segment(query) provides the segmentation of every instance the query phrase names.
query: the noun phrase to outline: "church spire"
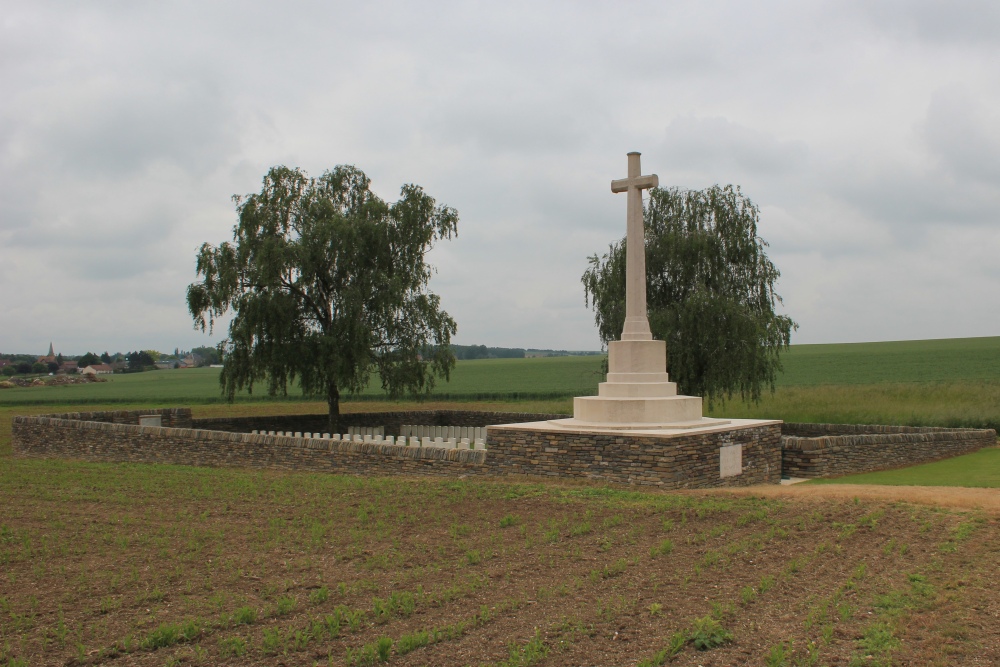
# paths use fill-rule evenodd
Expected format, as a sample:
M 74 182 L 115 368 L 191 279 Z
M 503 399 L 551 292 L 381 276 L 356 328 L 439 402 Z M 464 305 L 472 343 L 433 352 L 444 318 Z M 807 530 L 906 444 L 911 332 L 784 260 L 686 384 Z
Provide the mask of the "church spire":
M 54 357 L 54 351 L 52 342 L 50 342 L 50 347 L 48 352 L 48 356 L 50 357 Z

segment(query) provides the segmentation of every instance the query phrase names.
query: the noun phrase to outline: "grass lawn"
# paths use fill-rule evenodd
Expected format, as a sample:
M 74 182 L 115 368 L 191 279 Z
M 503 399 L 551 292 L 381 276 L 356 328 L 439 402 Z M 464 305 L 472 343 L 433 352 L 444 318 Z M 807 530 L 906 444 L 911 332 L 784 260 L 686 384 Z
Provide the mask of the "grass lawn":
M 918 465 L 907 468 L 845 476 L 836 478 L 811 480 L 807 484 L 863 484 L 884 485 L 1000 488 L 1000 447 L 988 447 L 973 453 L 936 462 Z

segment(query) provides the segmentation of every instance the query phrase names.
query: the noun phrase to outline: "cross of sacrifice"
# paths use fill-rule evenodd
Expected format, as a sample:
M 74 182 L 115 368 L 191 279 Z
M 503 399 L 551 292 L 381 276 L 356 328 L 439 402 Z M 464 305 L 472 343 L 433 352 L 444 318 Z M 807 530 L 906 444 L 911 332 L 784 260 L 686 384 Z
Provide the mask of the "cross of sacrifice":
M 647 317 L 645 254 L 643 212 L 641 190 L 659 186 L 657 174 L 641 176 L 640 152 L 629 152 L 628 157 L 628 178 L 611 181 L 611 188 L 613 193 L 627 192 L 626 289 L 626 317 L 621 340 L 653 340 Z

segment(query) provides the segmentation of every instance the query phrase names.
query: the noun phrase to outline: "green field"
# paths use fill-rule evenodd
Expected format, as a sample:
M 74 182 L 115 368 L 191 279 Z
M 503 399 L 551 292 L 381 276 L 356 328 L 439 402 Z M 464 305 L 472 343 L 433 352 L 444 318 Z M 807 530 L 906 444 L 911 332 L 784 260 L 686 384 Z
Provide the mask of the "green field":
M 808 484 L 862 484 L 904 486 L 926 486 L 1000 488 L 1000 447 L 991 447 L 968 454 L 940 461 L 894 470 L 873 472 L 826 479 L 809 480 Z
M 603 356 L 574 356 L 518 359 L 459 360 L 449 382 L 440 381 L 432 396 L 439 399 L 487 400 L 494 399 L 555 398 L 596 393 L 598 383 L 603 380 L 601 369 Z M 219 368 L 169 370 L 108 376 L 108 381 L 90 384 L 46 387 L 32 387 L 0 390 L 0 405 L 59 404 L 75 404 L 121 402 L 167 402 L 206 403 L 222 401 L 219 385 Z M 244 393 L 238 397 L 238 401 L 269 400 L 263 384 L 253 395 Z M 376 381 L 360 398 L 370 400 L 381 400 L 385 397 Z M 290 387 L 288 399 L 302 399 L 301 391 Z
M 784 370 L 777 382 L 778 388 L 853 385 L 973 383 L 978 387 L 1000 382 L 1000 337 L 825 345 L 794 345 L 782 356 Z M 594 394 L 602 376 L 603 356 L 573 356 L 540 358 L 475 360 L 459 361 L 449 382 L 439 382 L 433 393 L 437 399 L 477 400 L 568 397 Z M 173 370 L 111 376 L 109 382 L 74 386 L 25 388 L 0 390 L 0 405 L 62 403 L 162 401 L 213 402 L 221 400 L 217 368 Z M 382 395 L 377 378 L 361 397 L 380 400 Z M 242 394 L 238 401 L 268 399 L 262 387 L 255 395 Z M 292 388 L 288 398 L 302 398 L 297 388 Z
M 774 394 L 766 394 L 759 404 L 745 404 L 739 400 L 713 405 L 706 411 L 714 416 L 782 419 L 786 421 L 989 427 L 1000 427 L 1000 337 L 903 342 L 793 346 L 783 357 L 785 368 Z M 560 412 L 572 412 L 572 396 L 593 395 L 603 377 L 600 369 L 605 358 L 598 356 L 561 357 L 459 361 L 449 382 L 440 382 L 429 400 L 442 401 L 552 401 Z M 218 368 L 172 370 L 112 376 L 108 382 L 73 386 L 25 388 L 0 390 L 0 407 L 115 404 L 204 405 L 223 402 L 218 385 Z M 262 388 L 258 393 L 239 395 L 238 402 L 304 401 L 297 388 L 286 397 L 270 398 Z M 360 396 L 347 400 L 381 401 L 385 398 L 376 383 Z
M 784 372 L 778 382 L 779 386 L 812 386 L 826 384 L 856 384 L 963 381 L 976 380 L 1000 382 L 1000 337 L 842 344 L 794 345 L 782 356 Z

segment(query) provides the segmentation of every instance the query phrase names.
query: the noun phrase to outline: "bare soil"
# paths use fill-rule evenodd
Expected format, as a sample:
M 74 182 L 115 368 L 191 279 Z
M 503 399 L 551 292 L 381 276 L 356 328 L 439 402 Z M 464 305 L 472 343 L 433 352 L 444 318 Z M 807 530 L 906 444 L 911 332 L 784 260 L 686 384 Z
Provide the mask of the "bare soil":
M 882 492 L 826 486 L 670 494 L 594 486 L 460 480 L 339 477 L 308 474 L 0 459 L 0 665 L 309 665 L 382 664 L 375 645 L 382 637 L 388 665 L 635 665 L 640 664 L 705 665 L 1000 665 L 1000 598 L 993 583 L 1000 560 L 1000 527 L 987 502 L 948 506 L 897 487 Z M 715 623 L 719 645 L 697 650 Z M 677 635 L 677 655 L 660 654 Z

